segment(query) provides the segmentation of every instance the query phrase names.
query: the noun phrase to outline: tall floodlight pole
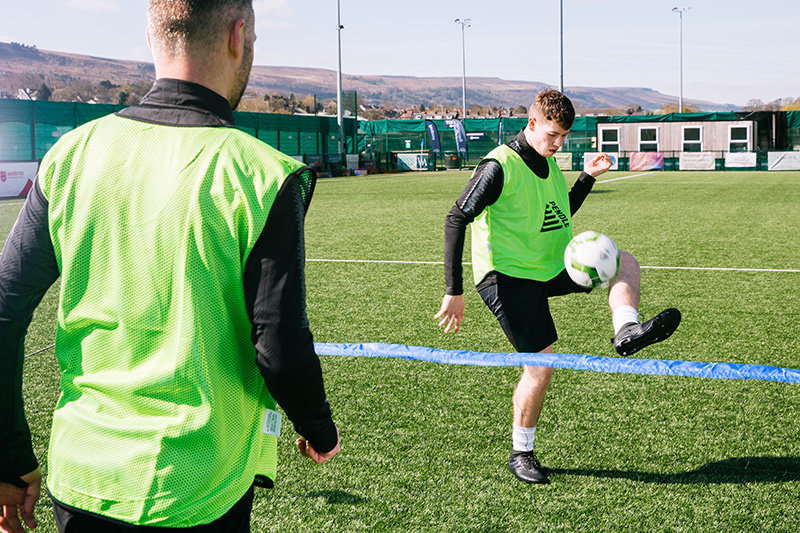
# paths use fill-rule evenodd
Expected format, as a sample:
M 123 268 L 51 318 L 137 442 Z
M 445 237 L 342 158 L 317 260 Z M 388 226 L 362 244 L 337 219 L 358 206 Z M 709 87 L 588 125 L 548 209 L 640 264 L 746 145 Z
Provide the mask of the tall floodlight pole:
M 679 108 L 679 113 L 683 113 L 683 57 L 682 44 L 683 40 L 682 35 L 682 17 L 683 13 L 691 9 L 691 6 L 681 8 L 675 7 L 671 10 L 679 14 L 680 22 L 680 48 L 679 46 L 680 54 L 680 85 Z
M 564 95 L 564 63 L 563 40 L 563 0 L 560 0 L 559 4 L 560 24 L 560 92 Z
M 460 24 L 462 32 L 462 119 L 466 119 L 466 72 L 465 49 L 465 27 L 470 27 L 470 17 L 465 19 L 455 19 L 455 23 Z
M 339 154 L 343 159 L 344 149 L 344 135 L 343 120 L 342 97 L 342 82 L 341 39 L 341 32 L 344 27 L 341 23 L 340 4 L 340 0 L 337 0 L 337 23 L 338 45 L 338 60 L 337 83 L 337 119 L 339 134 Z

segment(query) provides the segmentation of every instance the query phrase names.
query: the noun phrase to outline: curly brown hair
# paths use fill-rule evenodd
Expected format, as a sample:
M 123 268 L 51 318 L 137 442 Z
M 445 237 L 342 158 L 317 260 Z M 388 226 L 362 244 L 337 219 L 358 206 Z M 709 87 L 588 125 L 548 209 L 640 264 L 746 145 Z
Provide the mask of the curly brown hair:
M 559 91 L 552 89 L 545 89 L 537 94 L 535 100 L 530 109 L 529 116 L 535 118 L 540 117 L 550 121 L 554 122 L 566 130 L 571 129 L 575 118 L 575 110 L 569 98 Z

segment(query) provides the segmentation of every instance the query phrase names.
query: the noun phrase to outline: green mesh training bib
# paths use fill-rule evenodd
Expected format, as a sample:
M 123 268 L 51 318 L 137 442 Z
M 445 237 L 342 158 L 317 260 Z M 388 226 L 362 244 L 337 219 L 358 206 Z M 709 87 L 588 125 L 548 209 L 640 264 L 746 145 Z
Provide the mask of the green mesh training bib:
M 249 490 L 257 473 L 275 478 L 276 437 L 263 434 L 265 407 L 275 407 L 257 366 L 245 304 L 243 273 L 247 258 L 264 227 L 273 201 L 287 175 L 304 166 L 235 128 L 188 128 L 154 125 L 112 115 L 87 124 L 65 135 L 42 160 L 38 180 L 49 205 L 50 232 L 61 273 L 56 349 L 61 371 L 61 394 L 54 413 L 48 458 L 47 487 L 56 499 L 68 505 L 130 523 L 166 527 L 184 527 L 208 523 L 220 517 Z M 312 177 L 306 172 L 302 189 L 307 201 Z
M 510 276 L 541 281 L 550 280 L 564 268 L 563 255 L 572 233 L 569 199 L 565 179 L 554 158 L 548 158 L 549 177 L 543 180 L 535 175 L 516 152 L 505 144 L 491 151 L 485 158 L 496 159 L 502 166 L 504 175 L 503 188 L 499 199 L 483 211 L 471 224 L 473 273 L 476 285 L 491 271 L 496 271 Z

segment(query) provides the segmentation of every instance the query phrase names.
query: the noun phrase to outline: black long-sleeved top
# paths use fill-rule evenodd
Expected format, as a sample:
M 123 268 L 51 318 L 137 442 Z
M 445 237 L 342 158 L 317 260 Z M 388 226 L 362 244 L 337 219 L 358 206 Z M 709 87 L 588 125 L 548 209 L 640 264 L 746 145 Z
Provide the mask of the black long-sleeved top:
M 463 272 L 462 259 L 467 226 L 487 208 L 498 200 L 502 191 L 504 178 L 503 169 L 499 162 L 487 157 L 476 168 L 471 178 L 445 219 L 445 247 L 444 252 L 446 295 L 463 295 Z M 523 130 L 507 145 L 522 157 L 524 162 L 539 179 L 549 179 L 549 166 L 546 158 L 527 143 Z M 569 193 L 571 215 L 575 214 L 593 187 L 596 179 L 583 171 Z
M 334 448 L 337 442 L 337 433 L 326 398 L 319 359 L 315 353 L 305 309 L 304 252 L 304 216 L 311 194 L 303 203 L 298 176 L 309 168 L 304 168 L 287 177 L 273 204 L 265 226 L 245 265 L 243 284 L 248 315 L 251 320 L 255 359 L 270 392 L 292 421 L 297 432 L 306 437 L 317 450 L 324 453 Z M 22 375 L 24 338 L 34 311 L 48 289 L 60 276 L 49 232 L 48 204 L 37 183 L 32 189 L 0 256 L 0 481 L 19 484 L 19 477 L 35 469 L 38 464 L 33 454 L 30 431 L 24 415 L 22 393 Z M 224 97 L 198 84 L 160 78 L 139 105 L 123 109 L 118 115 L 134 120 L 157 124 L 185 127 L 234 127 L 232 110 Z

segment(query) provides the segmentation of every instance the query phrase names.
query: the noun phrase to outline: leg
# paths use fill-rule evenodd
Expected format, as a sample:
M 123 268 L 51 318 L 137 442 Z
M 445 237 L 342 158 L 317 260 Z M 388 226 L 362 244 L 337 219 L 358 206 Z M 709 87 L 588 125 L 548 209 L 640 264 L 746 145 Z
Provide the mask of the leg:
M 497 282 L 478 288 L 484 301 L 496 316 L 506 335 L 516 351 L 529 353 L 542 352 L 552 353 L 551 344 L 557 340 L 557 335 L 547 301 L 547 284 L 497 275 Z M 513 395 L 514 449 L 509 460 L 509 469 L 518 479 L 530 483 L 548 483 L 547 478 L 532 451 L 534 431 L 540 415 L 544 399 L 552 374 L 552 368 L 526 365 Z
M 546 392 L 554 369 L 547 367 L 524 366 L 522 375 L 513 395 L 513 420 L 515 425 L 524 428 L 533 428 L 537 425 L 541 412 Z M 552 347 L 547 347 L 540 353 L 553 353 Z
M 620 252 L 620 269 L 619 274 L 610 287 L 608 301 L 612 312 L 621 305 L 626 305 L 638 310 L 640 299 L 640 287 L 641 271 L 639 263 L 632 255 L 627 252 Z
M 680 322 L 681 316 L 680 312 L 674 308 L 666 309 L 651 319 L 641 324 L 638 320 L 638 308 L 640 300 L 640 287 L 641 271 L 638 261 L 630 254 L 626 252 L 620 252 L 620 273 L 609 289 L 609 305 L 611 309 L 615 332 L 612 342 L 617 353 L 624 356 L 629 356 L 649 345 L 662 341 L 671 335 L 677 328 Z
M 509 469 L 520 480 L 529 483 L 543 484 L 549 482 L 541 465 L 532 450 L 534 432 L 539 420 L 546 392 L 552 377 L 553 369 L 549 367 L 529 366 L 524 366 L 522 375 L 514 393 L 513 402 L 515 445 L 509 460 Z M 552 347 L 548 346 L 540 353 L 552 353 Z M 523 441 L 524 445 L 518 444 L 519 439 Z M 520 434 L 521 438 L 515 436 Z

